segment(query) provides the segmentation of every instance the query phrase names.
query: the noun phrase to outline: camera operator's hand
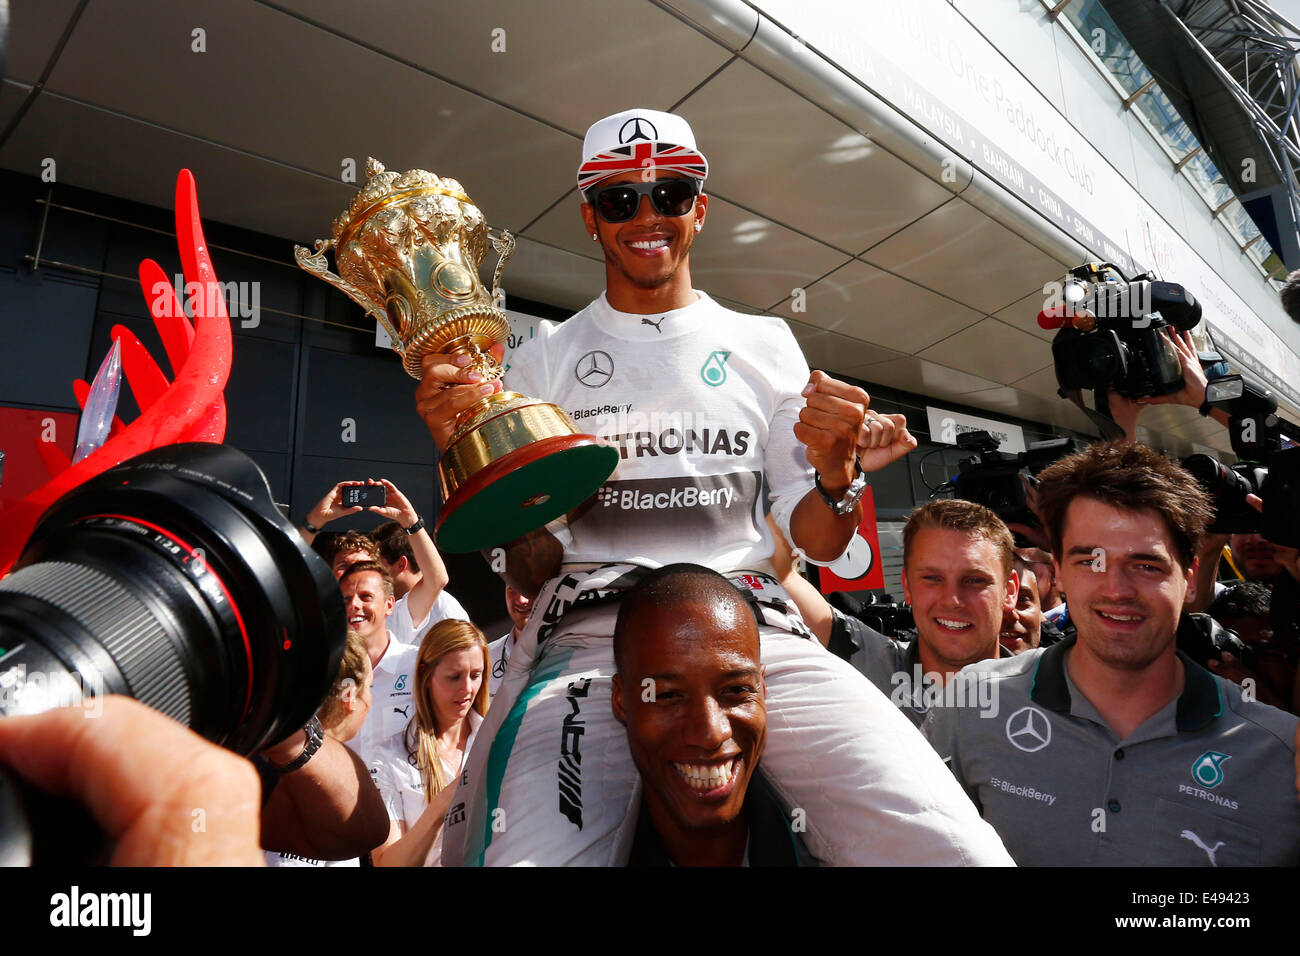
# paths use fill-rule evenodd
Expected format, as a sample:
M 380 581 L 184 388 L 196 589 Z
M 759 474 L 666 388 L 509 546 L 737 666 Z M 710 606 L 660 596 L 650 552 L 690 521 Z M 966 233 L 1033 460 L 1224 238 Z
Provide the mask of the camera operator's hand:
M 1282 546 L 1274 544 L 1274 561 L 1293 577 L 1296 581 L 1300 583 L 1300 549 Z M 1259 496 L 1252 494 L 1247 494 L 1245 500 L 1248 505 L 1261 514 L 1263 509 L 1263 501 Z
M 422 356 L 423 377 L 415 392 L 416 410 L 423 420 L 440 452 L 445 450 L 453 433 L 456 416 L 486 396 L 503 389 L 500 381 L 484 383 L 480 372 L 465 369 L 471 360 L 468 355 L 433 353 Z M 491 353 L 498 362 L 504 361 L 504 345 L 492 346 Z
M 259 846 L 260 782 L 250 762 L 201 738 L 177 722 L 128 697 L 109 696 L 99 700 L 103 711 L 96 714 L 81 705 L 32 715 L 0 718 L 0 762 L 43 791 L 77 800 L 86 807 L 115 846 L 112 865 L 137 866 L 216 865 L 261 866 L 266 862 Z
M 1254 671 L 1247 667 L 1234 655 L 1225 651 L 1219 660 L 1210 659 L 1207 663 L 1209 669 L 1216 674 L 1223 677 L 1239 685 L 1244 685 L 1244 681 L 1251 680 L 1257 687 L 1258 679 Z
M 1298 582 L 1300 582 L 1300 549 L 1280 546 L 1275 545 L 1275 551 L 1274 560 L 1281 566 Z
M 1183 386 L 1180 390 L 1166 395 L 1147 397 L 1138 400 L 1139 405 L 1180 404 L 1199 409 L 1205 400 L 1208 381 L 1200 362 L 1190 331 L 1180 332 L 1163 329 L 1160 334 L 1175 350 L 1180 361 L 1183 373 Z
M 1196 569 L 1192 587 L 1188 591 L 1185 598 L 1185 607 L 1187 611 L 1202 612 L 1207 610 L 1214 599 L 1219 566 L 1223 549 L 1229 542 L 1229 534 L 1206 533 L 1202 538 L 1197 548 L 1196 560 Z

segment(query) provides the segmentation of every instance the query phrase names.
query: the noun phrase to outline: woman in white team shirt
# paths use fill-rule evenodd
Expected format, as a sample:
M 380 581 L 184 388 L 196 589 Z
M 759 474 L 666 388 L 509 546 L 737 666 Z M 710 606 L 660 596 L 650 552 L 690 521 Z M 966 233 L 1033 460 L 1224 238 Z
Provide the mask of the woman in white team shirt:
M 489 703 L 488 684 L 489 663 L 487 643 L 481 631 L 468 621 L 448 619 L 435 624 L 421 642 L 415 673 L 416 711 L 405 734 L 406 758 L 384 757 L 375 762 L 375 783 L 390 814 L 389 840 L 370 854 L 375 866 L 415 866 L 438 863 L 441 853 L 441 829 L 461 769 Z

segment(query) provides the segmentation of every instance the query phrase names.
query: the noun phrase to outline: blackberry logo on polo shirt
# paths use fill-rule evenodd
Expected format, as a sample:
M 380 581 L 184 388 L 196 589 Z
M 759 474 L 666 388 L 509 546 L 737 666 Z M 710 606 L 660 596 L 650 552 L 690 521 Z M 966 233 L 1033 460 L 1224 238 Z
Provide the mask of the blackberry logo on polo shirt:
M 701 377 L 705 384 L 716 387 L 722 385 L 727 379 L 725 364 L 731 353 L 729 351 L 715 350 L 707 358 L 701 369 Z
M 1044 712 L 1032 706 L 1025 706 L 1014 712 L 1008 719 L 1006 726 L 1006 735 L 1009 742 L 1018 749 L 1031 754 L 1048 746 L 1051 738 L 1051 723 Z
M 1209 789 L 1213 789 L 1223 782 L 1224 776 L 1222 765 L 1231 756 L 1215 751 L 1210 751 L 1203 754 L 1193 763 L 1191 771 L 1193 779 L 1200 785 Z
M 614 363 L 611 355 L 603 350 L 592 350 L 582 356 L 575 365 L 574 374 L 578 382 L 589 388 L 600 388 L 609 382 L 614 372 Z

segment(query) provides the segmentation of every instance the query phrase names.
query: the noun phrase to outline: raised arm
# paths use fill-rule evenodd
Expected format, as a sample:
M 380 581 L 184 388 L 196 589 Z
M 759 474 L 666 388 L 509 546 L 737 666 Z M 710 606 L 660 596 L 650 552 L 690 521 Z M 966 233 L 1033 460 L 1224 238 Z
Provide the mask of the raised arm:
M 446 567 L 426 526 L 410 536 L 410 544 L 421 573 L 421 580 L 409 593 L 407 600 L 412 621 L 418 623 L 427 616 L 438 596 L 448 583 L 449 577 Z M 412 526 L 421 518 L 410 502 L 392 482 L 382 478 L 379 482 L 386 490 L 386 506 L 370 506 L 370 510 L 396 521 L 403 530 Z
M 388 815 L 363 761 L 341 743 L 326 734 L 319 750 L 300 769 L 281 775 L 262 811 L 261 834 L 263 848 L 316 859 L 337 860 L 360 856 L 386 838 Z M 306 742 L 302 731 L 297 732 L 261 754 L 274 765 L 285 766 L 301 753 Z
M 362 484 L 362 482 L 345 481 L 337 484 L 306 514 L 304 524 L 299 526 L 298 531 L 309 545 L 313 542 L 318 532 L 322 530 L 327 523 L 338 518 L 364 510 L 359 506 L 346 507 L 341 504 L 341 490 L 344 486 Z M 307 527 L 308 523 L 314 527 L 314 531 Z
M 908 432 L 903 414 L 879 414 L 870 411 L 870 398 L 864 390 L 832 378 L 820 370 L 813 371 L 803 394 L 807 403 L 794 427 L 795 436 L 806 448 L 807 459 L 817 472 L 823 489 L 835 502 L 843 498 L 855 476 L 855 460 L 866 473 L 881 470 L 917 447 L 917 440 Z M 836 515 L 815 488 L 796 504 L 790 523 L 792 543 L 813 561 L 830 562 L 839 557 L 855 532 L 862 515 L 860 503 L 845 515 Z

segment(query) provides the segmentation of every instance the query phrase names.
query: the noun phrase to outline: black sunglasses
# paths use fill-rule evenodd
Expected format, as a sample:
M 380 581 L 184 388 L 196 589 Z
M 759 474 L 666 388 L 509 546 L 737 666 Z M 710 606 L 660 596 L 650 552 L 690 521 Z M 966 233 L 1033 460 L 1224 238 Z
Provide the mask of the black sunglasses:
M 609 223 L 626 222 L 635 216 L 639 207 L 641 195 L 649 195 L 654 209 L 659 215 L 667 217 L 679 217 L 687 214 L 693 207 L 699 188 L 691 181 L 682 178 L 636 183 L 625 183 L 587 191 L 587 199 L 603 220 Z

